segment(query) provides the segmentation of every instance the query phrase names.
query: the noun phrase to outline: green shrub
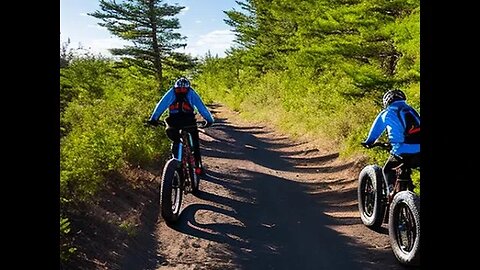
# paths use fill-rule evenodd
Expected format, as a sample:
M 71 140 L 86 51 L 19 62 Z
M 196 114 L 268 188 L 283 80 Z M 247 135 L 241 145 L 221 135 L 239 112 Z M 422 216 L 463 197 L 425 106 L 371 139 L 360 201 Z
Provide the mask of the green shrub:
M 70 226 L 70 222 L 68 218 L 64 218 L 60 216 L 60 258 L 63 263 L 64 263 L 76 252 L 77 248 L 72 245 L 72 242 L 70 237 L 69 236 L 70 230 L 71 230 Z
M 73 202 L 87 200 L 93 196 L 103 184 L 106 173 L 119 169 L 127 163 L 136 165 L 147 164 L 159 157 L 168 149 L 169 142 L 161 128 L 155 130 L 144 127 L 143 123 L 151 113 L 157 101 L 163 93 L 158 91 L 155 79 L 151 77 L 145 77 L 135 68 L 113 68 L 113 64 L 106 60 L 90 59 L 73 60 L 71 65 L 62 72 L 64 80 L 69 83 L 69 89 L 78 89 L 77 95 L 72 95 L 70 99 L 66 102 L 61 115 L 61 123 L 64 127 L 64 132 L 60 142 L 60 183 L 61 197 Z

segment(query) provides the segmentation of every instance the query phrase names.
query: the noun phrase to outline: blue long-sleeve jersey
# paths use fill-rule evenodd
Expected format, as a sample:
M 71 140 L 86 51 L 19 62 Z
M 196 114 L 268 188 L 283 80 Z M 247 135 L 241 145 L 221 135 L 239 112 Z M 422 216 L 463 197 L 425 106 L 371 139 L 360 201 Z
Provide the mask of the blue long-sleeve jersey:
M 214 119 L 210 112 L 205 105 L 198 94 L 194 90 L 193 88 L 190 88 L 186 95 L 186 98 L 190 105 L 197 109 L 198 111 L 205 120 L 213 124 Z M 167 108 L 174 102 L 175 98 L 174 88 L 172 87 L 167 91 L 157 104 L 151 116 L 150 115 L 150 120 L 154 120 L 157 121 Z
M 400 100 L 391 103 L 388 107 L 380 112 L 377 116 L 372 125 L 365 143 L 371 144 L 380 137 L 385 130 L 387 130 L 389 140 L 392 146 L 391 153 L 396 155 L 400 155 L 406 153 L 416 153 L 420 152 L 420 144 L 408 144 L 404 143 L 404 129 L 401 121 L 405 121 L 399 119 L 398 110 L 404 107 L 409 106 L 404 100 Z M 420 119 L 418 119 L 418 120 L 420 124 Z

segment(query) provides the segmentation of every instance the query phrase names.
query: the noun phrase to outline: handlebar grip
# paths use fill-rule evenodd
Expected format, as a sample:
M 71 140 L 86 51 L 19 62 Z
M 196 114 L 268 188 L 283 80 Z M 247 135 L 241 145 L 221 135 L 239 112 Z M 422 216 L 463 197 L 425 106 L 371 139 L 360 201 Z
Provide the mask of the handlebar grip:
M 166 126 L 166 123 L 163 121 L 154 121 L 149 119 L 144 122 L 144 126 Z

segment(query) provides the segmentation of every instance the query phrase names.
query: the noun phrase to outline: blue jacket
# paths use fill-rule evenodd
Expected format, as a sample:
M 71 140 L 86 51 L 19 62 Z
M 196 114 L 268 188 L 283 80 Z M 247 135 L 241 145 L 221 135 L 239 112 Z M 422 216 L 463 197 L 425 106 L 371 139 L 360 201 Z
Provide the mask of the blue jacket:
M 208 122 L 213 123 L 214 119 L 213 117 L 199 96 L 191 87 L 187 93 L 186 97 L 189 103 L 195 108 L 196 108 L 203 118 Z M 157 104 L 151 116 L 150 115 L 150 120 L 158 120 L 165 110 L 174 102 L 175 98 L 174 88 L 172 87 L 167 91 Z
M 365 143 L 371 144 L 375 141 L 381 136 L 385 129 L 387 130 L 389 140 L 392 146 L 391 154 L 400 155 L 406 153 L 416 153 L 420 152 L 420 144 L 407 144 L 403 143 L 404 141 L 403 126 L 401 121 L 405 121 L 399 119 L 397 112 L 400 108 L 408 106 L 410 107 L 404 100 L 400 100 L 391 103 L 388 107 L 380 112 L 377 116 L 372 125 Z M 417 120 L 420 122 L 420 119 Z

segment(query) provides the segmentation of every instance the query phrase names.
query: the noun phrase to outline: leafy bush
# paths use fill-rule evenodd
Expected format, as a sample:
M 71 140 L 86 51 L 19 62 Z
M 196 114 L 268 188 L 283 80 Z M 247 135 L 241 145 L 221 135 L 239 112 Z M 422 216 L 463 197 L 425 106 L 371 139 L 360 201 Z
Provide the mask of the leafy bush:
M 115 68 L 112 62 L 95 58 L 83 59 L 73 60 L 69 67 L 62 70 L 64 85 L 69 85 L 67 92 L 77 94 L 67 96 L 71 98 L 65 104 L 61 117 L 64 132 L 60 144 L 60 179 L 61 197 L 74 202 L 88 199 L 92 197 L 102 185 L 106 173 L 119 169 L 126 163 L 138 165 L 151 162 L 160 156 L 167 150 L 169 143 L 161 129 L 154 130 L 144 127 L 143 123 L 150 114 L 162 93 L 157 92 L 155 79 L 151 77 L 146 77 L 134 68 Z
M 72 245 L 71 241 L 72 242 L 68 236 L 70 232 L 71 228 L 70 227 L 70 221 L 66 218 L 60 217 L 60 258 L 62 262 L 66 262 L 70 257 L 72 255 L 76 252 L 77 248 L 73 246 Z

